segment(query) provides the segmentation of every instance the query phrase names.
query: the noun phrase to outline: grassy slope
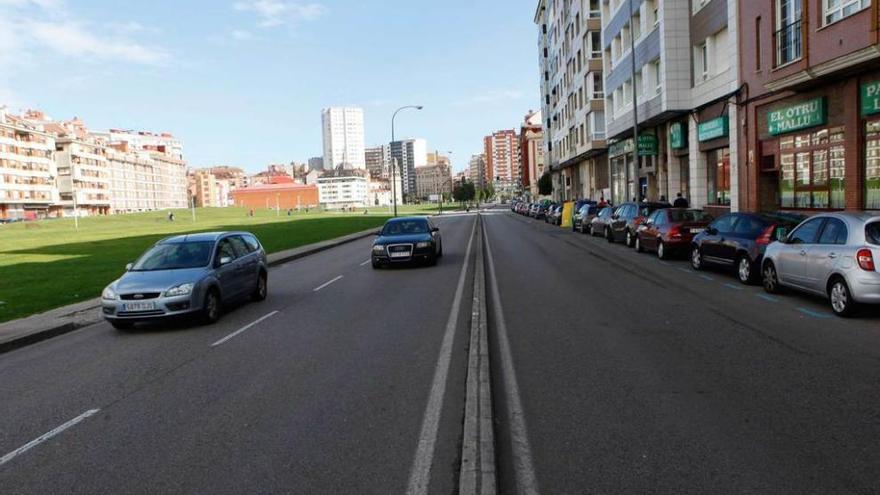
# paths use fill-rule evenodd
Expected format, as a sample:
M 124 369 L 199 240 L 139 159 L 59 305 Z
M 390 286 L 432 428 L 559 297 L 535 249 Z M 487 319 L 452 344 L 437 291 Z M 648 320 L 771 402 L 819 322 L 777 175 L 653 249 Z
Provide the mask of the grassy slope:
M 120 276 L 126 263 L 133 261 L 151 245 L 161 238 L 178 233 L 231 230 L 243 230 L 255 233 L 270 253 L 300 246 L 379 226 L 388 218 L 387 209 L 373 209 L 369 214 L 299 213 L 289 217 L 260 209 L 252 219 L 243 208 L 197 210 L 197 220 L 194 224 L 189 210 L 175 211 L 176 222 L 167 221 L 167 212 L 161 212 L 81 219 L 78 232 L 71 219 L 53 220 L 0 226 L 0 323 L 98 296 L 105 285 Z M 421 214 L 433 211 L 433 207 L 408 207 L 400 212 L 406 214 Z

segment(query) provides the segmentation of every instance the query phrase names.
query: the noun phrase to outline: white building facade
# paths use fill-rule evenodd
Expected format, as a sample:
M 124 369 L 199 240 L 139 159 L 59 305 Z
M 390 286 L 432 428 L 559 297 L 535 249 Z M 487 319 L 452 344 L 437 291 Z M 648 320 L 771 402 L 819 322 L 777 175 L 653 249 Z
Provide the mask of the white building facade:
M 317 179 L 319 202 L 324 208 L 330 210 L 346 208 L 361 208 L 369 205 L 369 181 L 368 177 L 360 175 L 350 175 L 346 176 L 328 176 Z
M 334 170 L 340 168 L 348 170 L 360 170 L 365 169 L 364 109 L 353 107 L 330 107 L 322 111 L 323 147 L 324 151 L 323 166 L 324 170 Z

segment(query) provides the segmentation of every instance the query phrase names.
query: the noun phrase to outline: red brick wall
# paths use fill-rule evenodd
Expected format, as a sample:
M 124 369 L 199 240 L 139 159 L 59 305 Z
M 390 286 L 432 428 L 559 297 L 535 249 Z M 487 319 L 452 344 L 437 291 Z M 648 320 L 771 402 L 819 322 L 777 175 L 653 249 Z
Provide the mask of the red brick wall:
M 305 207 L 309 206 L 313 207 L 319 205 L 317 186 L 310 186 L 291 189 L 285 189 L 276 191 L 260 189 L 250 190 L 246 188 L 238 189 L 231 192 L 236 207 L 237 206 L 248 208 L 266 208 L 268 202 L 270 208 L 276 207 L 276 194 L 277 196 L 277 202 L 281 209 L 286 209 L 295 208 L 298 206 Z

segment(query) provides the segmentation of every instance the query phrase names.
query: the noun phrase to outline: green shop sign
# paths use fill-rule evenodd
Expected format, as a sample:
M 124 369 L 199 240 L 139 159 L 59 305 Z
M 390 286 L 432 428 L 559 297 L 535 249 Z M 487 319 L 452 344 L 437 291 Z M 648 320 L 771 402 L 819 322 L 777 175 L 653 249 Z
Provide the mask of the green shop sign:
M 701 142 L 708 141 L 728 136 L 729 134 L 729 120 L 727 116 L 723 116 L 703 122 L 698 125 L 698 140 Z
M 639 137 L 639 156 L 654 156 L 658 155 L 658 141 L 656 136 L 652 134 L 641 134 Z M 609 145 L 609 157 L 615 157 L 633 152 L 633 139 L 631 138 Z
M 821 97 L 797 104 L 785 107 L 769 112 L 768 117 L 768 124 L 770 135 L 778 135 L 794 131 L 826 124 L 827 120 L 827 111 L 825 97 Z
M 681 149 L 687 147 L 687 137 L 683 128 L 683 126 L 680 122 L 676 122 L 671 125 L 670 130 L 670 144 L 671 148 L 676 149 Z
M 865 116 L 872 115 L 880 113 L 880 81 L 867 83 L 861 86 L 861 104 L 862 114 Z

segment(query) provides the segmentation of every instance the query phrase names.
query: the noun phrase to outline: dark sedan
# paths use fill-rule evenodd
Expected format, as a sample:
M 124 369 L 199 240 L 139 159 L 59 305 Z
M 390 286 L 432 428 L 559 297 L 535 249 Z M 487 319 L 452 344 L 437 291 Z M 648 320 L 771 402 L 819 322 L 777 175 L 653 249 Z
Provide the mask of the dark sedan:
M 656 251 L 660 259 L 665 259 L 682 251 L 686 252 L 694 237 L 703 232 L 712 220 L 711 216 L 701 210 L 678 208 L 670 208 L 654 211 L 637 231 L 636 244 L 635 248 L 638 252 L 647 251 Z
M 708 264 L 712 264 L 735 269 L 738 279 L 745 284 L 755 283 L 760 275 L 760 268 L 765 249 L 770 243 L 784 238 L 804 217 L 796 215 L 777 214 L 732 213 L 720 217 L 709 225 L 704 232 L 694 238 L 691 249 L 691 265 L 696 270 L 702 270 Z
M 434 266 L 438 258 L 442 257 L 443 253 L 442 239 L 438 228 L 426 217 L 404 217 L 388 220 L 378 234 L 373 244 L 371 258 L 373 268 L 377 269 L 392 264 L 400 264 L 415 261 L 421 261 Z
M 672 206 L 668 203 L 644 202 L 641 203 L 629 202 L 620 205 L 615 211 L 611 221 L 610 226 L 606 228 L 606 239 L 610 242 L 623 242 L 630 247 L 634 247 L 635 241 L 635 235 L 637 230 L 643 221 L 655 211 L 659 209 L 669 208 Z
M 572 227 L 573 231 L 578 231 L 585 234 L 587 233 L 591 233 L 591 222 L 598 214 L 601 209 L 594 203 L 583 203 L 581 207 L 577 210 L 573 216 Z

